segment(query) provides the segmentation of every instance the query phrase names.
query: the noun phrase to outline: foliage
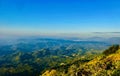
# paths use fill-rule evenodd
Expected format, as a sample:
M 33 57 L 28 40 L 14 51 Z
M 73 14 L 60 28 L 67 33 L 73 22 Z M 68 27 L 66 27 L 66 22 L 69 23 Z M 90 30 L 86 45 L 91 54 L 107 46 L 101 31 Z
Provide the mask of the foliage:
M 62 66 L 55 69 L 54 67 L 54 70 L 56 70 L 57 76 L 119 76 L 120 74 L 120 67 L 119 69 L 120 65 L 120 49 L 118 47 L 120 46 L 116 45 L 114 45 L 110 47 L 109 50 L 109 51 L 112 50 L 112 54 L 110 51 L 110 53 L 105 55 L 104 54 L 100 54 L 97 56 L 93 56 L 95 57 L 91 60 L 89 60 L 83 63 L 80 63 L 83 61 L 77 60 L 81 62 L 77 62 L 76 64 L 76 61 L 73 63 L 69 65 L 70 66 L 66 65 L 63 67 L 66 67 L 67 66 L 67 68 L 63 68 Z M 53 76 L 51 75 L 50 75 L 48 72 L 46 76 L 50 76 L 48 75 Z M 87 58 L 85 57 L 83 60 L 84 60 Z
M 119 45 L 114 45 L 112 46 L 103 52 L 103 54 L 108 55 L 114 53 L 119 49 Z
M 28 42 L 23 40 L 23 42 L 18 43 L 14 45 L 0 46 L 0 51 L 1 49 L 0 55 L 0 76 L 40 76 L 38 75 L 47 76 L 80 76 L 84 75 L 87 76 L 91 75 L 95 76 L 110 75 L 118 75 L 119 73 L 119 69 L 120 65 L 119 64 L 120 58 L 119 53 L 120 55 L 120 52 L 116 50 L 118 50 L 118 46 L 116 45 L 113 46 L 106 50 L 108 51 L 106 53 L 104 50 L 103 54 L 99 54 L 103 51 L 100 51 L 104 49 L 109 46 L 108 45 L 100 42 L 87 42 L 81 41 L 83 42 L 77 42 L 66 40 L 56 40 L 46 39 L 40 40 L 42 39 L 35 41 L 37 40 L 29 41 Z M 1 52 L 4 51 L 3 54 Z M 105 45 L 100 45 L 103 44 Z

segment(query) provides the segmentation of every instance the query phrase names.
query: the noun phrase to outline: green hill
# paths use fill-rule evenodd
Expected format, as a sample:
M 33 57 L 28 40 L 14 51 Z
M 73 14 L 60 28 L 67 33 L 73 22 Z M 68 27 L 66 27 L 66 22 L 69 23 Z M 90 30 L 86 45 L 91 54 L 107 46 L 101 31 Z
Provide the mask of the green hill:
M 49 69 L 51 70 L 47 70 L 41 75 L 44 76 L 120 76 L 120 49 L 119 45 L 114 45 L 112 46 L 103 52 L 103 54 L 98 55 L 100 56 L 96 56 L 91 60 L 89 62 L 89 60 L 82 63 L 80 60 L 76 61 L 69 65 L 66 65 L 55 68 Z
M 28 52 L 20 52 L 18 51 L 9 55 L 0 56 L 0 76 L 119 76 L 120 70 L 120 49 L 119 45 L 114 45 L 109 48 L 102 52 L 102 51 L 93 50 L 87 49 L 90 51 L 86 51 L 83 53 L 81 53 L 81 50 L 79 50 L 77 51 L 71 48 L 72 49 L 67 49 L 63 47 L 60 47 L 62 48 L 57 50 L 45 49 L 41 49 L 36 51 Z M 74 52 L 75 51 L 77 52 Z

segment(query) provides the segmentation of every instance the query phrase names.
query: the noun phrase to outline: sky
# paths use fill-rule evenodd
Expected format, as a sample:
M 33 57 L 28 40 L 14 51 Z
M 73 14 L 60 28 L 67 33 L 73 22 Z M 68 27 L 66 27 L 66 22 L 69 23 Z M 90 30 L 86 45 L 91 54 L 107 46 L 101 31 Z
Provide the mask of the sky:
M 3 35 L 37 35 L 44 34 L 48 35 L 55 34 L 77 34 L 85 32 L 120 32 L 120 1 L 118 0 L 0 0 L 0 34 Z

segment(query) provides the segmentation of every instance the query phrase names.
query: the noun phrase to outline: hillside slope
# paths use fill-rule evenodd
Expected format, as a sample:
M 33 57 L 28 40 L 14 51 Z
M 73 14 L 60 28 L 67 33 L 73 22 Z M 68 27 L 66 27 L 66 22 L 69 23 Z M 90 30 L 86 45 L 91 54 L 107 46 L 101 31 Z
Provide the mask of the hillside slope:
M 78 62 L 79 63 L 74 63 L 65 68 L 63 68 L 63 66 L 56 68 L 54 68 L 50 70 L 45 71 L 42 75 L 43 76 L 120 76 L 120 49 L 118 45 L 113 45 L 115 46 L 112 46 L 108 49 L 103 52 L 103 54 L 101 54 L 93 59 L 89 61 L 82 64 Z

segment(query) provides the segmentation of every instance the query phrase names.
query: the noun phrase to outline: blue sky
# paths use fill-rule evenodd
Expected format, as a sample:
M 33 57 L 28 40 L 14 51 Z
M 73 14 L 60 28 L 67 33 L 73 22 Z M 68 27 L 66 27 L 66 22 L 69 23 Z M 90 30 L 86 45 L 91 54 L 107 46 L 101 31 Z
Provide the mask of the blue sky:
M 71 33 L 92 32 L 120 32 L 120 1 L 118 0 L 0 0 L 0 34 L 32 34 L 44 34 Z

